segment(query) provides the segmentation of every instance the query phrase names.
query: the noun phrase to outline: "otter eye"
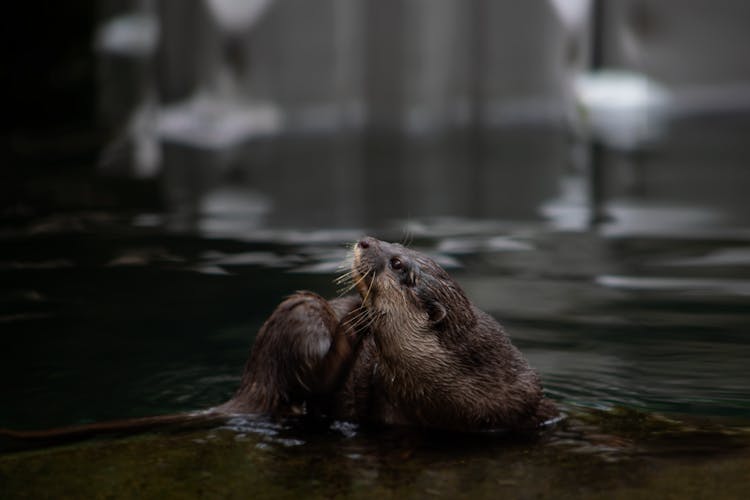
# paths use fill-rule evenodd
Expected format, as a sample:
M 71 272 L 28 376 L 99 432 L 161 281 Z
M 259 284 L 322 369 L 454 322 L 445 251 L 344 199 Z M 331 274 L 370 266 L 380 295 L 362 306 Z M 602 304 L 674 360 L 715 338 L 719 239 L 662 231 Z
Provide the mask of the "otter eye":
M 402 270 L 404 266 L 402 260 L 397 257 L 393 257 L 390 261 L 390 265 L 392 269 L 397 270 Z

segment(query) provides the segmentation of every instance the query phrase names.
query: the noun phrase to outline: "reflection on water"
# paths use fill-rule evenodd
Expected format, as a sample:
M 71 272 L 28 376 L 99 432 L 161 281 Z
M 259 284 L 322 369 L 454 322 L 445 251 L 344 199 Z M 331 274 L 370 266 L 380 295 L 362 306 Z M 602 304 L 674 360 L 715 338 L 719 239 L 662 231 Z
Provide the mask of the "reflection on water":
M 750 331 L 750 162 L 747 70 L 737 55 L 747 27 L 724 6 L 699 11 L 680 1 L 681 16 L 668 15 L 678 2 L 613 2 L 604 22 L 617 28 L 605 59 L 639 74 L 600 74 L 578 90 L 588 111 L 574 118 L 571 77 L 584 65 L 583 13 L 568 12 L 573 4 L 601 6 L 606 2 L 429 2 L 334 2 L 274 2 L 253 34 L 237 32 L 255 16 L 218 15 L 207 24 L 208 7 L 250 6 L 250 2 L 101 2 L 106 21 L 97 35 L 100 120 L 114 140 L 101 156 L 101 171 L 126 173 L 141 180 L 93 178 L 88 152 L 101 130 L 79 136 L 74 121 L 94 93 L 94 64 L 83 86 L 69 54 L 61 64 L 37 64 L 82 49 L 39 42 L 32 51 L 16 50 L 19 82 L 35 104 L 10 138 L 9 174 L 0 183 L 0 428 L 31 429 L 202 409 L 224 402 L 233 392 L 257 329 L 279 301 L 298 288 L 333 296 L 348 244 L 367 233 L 430 253 L 452 273 L 476 303 L 499 319 L 541 375 L 547 392 L 566 413 L 567 420 L 529 440 L 498 434 L 423 433 L 402 429 L 364 429 L 350 422 L 271 421 L 264 418 L 235 418 L 204 428 L 12 453 L 0 444 L 0 497 L 168 497 L 405 497 L 746 498 L 750 465 Z M 637 98 L 615 117 L 610 96 L 585 99 L 598 77 L 601 91 L 629 83 Z M 577 136 L 587 117 L 596 146 Z
M 702 236 L 609 236 L 593 230 L 562 230 L 542 222 L 503 223 L 484 219 L 414 219 L 377 230 L 378 236 L 405 241 L 436 256 L 452 272 L 477 304 L 505 322 L 514 340 L 541 373 L 547 391 L 569 415 L 566 421 L 537 439 L 519 441 L 506 437 L 411 433 L 397 429 L 368 431 L 346 422 L 321 423 L 230 420 L 224 426 L 185 434 L 167 433 L 0 455 L 0 496 L 6 498 L 66 491 L 75 496 L 115 495 L 160 496 L 164 490 L 175 496 L 229 496 L 248 491 L 263 499 L 302 495 L 313 498 L 447 495 L 477 498 L 521 494 L 538 497 L 643 498 L 686 497 L 743 498 L 750 459 L 747 319 L 750 308 L 748 252 L 750 239 L 739 233 L 719 240 Z M 308 288 L 332 297 L 336 292 L 333 280 L 348 244 L 365 229 L 326 229 L 311 231 L 267 227 L 228 238 L 165 232 L 161 214 L 120 218 L 89 214 L 74 214 L 31 221 L 4 232 L 0 255 L 2 281 L 0 325 L 4 334 L 0 427 L 36 428 L 206 408 L 226 400 L 235 388 L 254 333 L 278 301 L 294 290 Z
M 227 239 L 164 233 L 157 216 L 144 226 L 144 216 L 122 219 L 83 214 L 32 221 L 27 227 L 5 232 L 0 258 L 3 280 L 1 320 L 6 337 L 1 379 L 16 381 L 5 389 L 0 425 L 29 428 L 201 408 L 219 403 L 233 392 L 254 332 L 276 302 L 296 289 L 311 289 L 332 297 L 336 292 L 333 280 L 346 256 L 346 246 L 365 229 L 307 231 L 266 228 Z M 548 393 L 566 405 L 605 409 L 613 405 L 681 414 L 748 417 L 750 410 L 746 361 L 750 356 L 747 325 L 750 302 L 750 239 L 739 233 L 728 239 L 644 235 L 610 237 L 600 232 L 560 230 L 545 223 L 507 223 L 457 218 L 411 219 L 405 227 L 381 228 L 377 234 L 392 240 L 409 240 L 414 247 L 432 254 L 454 275 L 477 304 L 504 322 L 516 342 L 542 374 Z
M 721 178 L 691 157 L 678 172 L 677 156 L 647 157 L 621 165 L 610 156 L 606 223 L 589 225 L 586 183 L 578 171 L 557 165 L 561 137 L 520 133 L 498 140 L 481 161 L 464 163 L 469 147 L 409 143 L 392 158 L 368 141 L 361 149 L 345 141 L 290 139 L 267 150 L 275 171 L 249 153 L 220 164 L 176 150 L 161 182 L 167 209 L 129 212 L 96 207 L 43 214 L 17 207 L 4 213 L 0 239 L 0 327 L 3 333 L 1 427 L 36 428 L 201 409 L 223 402 L 233 393 L 255 332 L 276 304 L 295 289 L 310 289 L 330 297 L 349 243 L 365 233 L 405 243 L 431 254 L 452 273 L 478 305 L 498 318 L 541 374 L 546 390 L 570 418 L 535 442 L 443 435 L 413 435 L 394 429 L 371 434 L 345 422 L 319 424 L 229 421 L 226 426 L 191 434 L 153 436 L 0 456 L 0 498 L 14 495 L 32 472 L 50 479 L 38 491 L 63 483 L 73 492 L 140 491 L 264 491 L 269 497 L 311 491 L 318 495 L 422 495 L 437 491 L 488 497 L 499 490 L 551 496 L 557 490 L 601 496 L 615 487 L 620 494 L 708 491 L 714 482 L 684 483 L 684 476 L 704 477 L 709 467 L 731 494 L 748 466 L 747 426 L 750 419 L 747 366 L 750 355 L 750 234 L 747 216 L 745 150 L 738 147 L 716 167 L 733 176 Z M 178 481 L 165 486 L 151 471 Z M 622 174 L 638 188 L 624 189 Z

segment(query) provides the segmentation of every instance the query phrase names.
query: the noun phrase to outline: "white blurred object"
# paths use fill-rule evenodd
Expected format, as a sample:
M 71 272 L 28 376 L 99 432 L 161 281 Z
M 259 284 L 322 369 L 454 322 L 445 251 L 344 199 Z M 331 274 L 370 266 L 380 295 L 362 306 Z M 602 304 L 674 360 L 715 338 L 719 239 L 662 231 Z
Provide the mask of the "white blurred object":
M 116 172 L 118 168 L 118 157 L 130 155 L 129 172 L 139 178 L 147 178 L 152 177 L 158 173 L 161 166 L 161 152 L 157 132 L 158 103 L 154 92 L 149 92 L 131 112 L 122 128 L 108 144 L 103 149 L 98 163 L 102 169 L 111 173 Z
M 110 61 L 115 61 L 120 71 L 140 82 L 146 83 L 140 89 L 138 99 L 129 110 L 121 114 L 114 137 L 102 151 L 99 165 L 106 171 L 117 171 L 120 158 L 128 158 L 128 172 L 138 177 L 146 178 L 155 175 L 160 167 L 161 157 L 156 130 L 156 118 L 158 111 L 158 101 L 151 73 L 143 74 L 143 61 L 149 61 L 156 52 L 160 36 L 158 20 L 148 7 L 151 3 L 145 2 L 142 10 L 116 16 L 102 23 L 97 32 L 94 43 L 95 49 Z
M 642 74 L 624 71 L 606 70 L 578 75 L 574 84 L 576 97 L 584 112 L 584 121 L 589 133 L 611 147 L 627 151 L 634 150 L 661 137 L 666 126 L 670 101 L 670 95 L 666 88 Z
M 163 108 L 159 116 L 158 123 L 159 136 L 165 140 L 193 146 L 201 149 L 214 150 L 233 146 L 251 138 L 275 134 L 281 130 L 282 123 L 281 114 L 275 105 L 269 102 L 239 102 L 229 99 L 224 99 L 200 92 L 188 100 Z
M 156 175 L 161 167 L 161 150 L 158 142 L 157 127 L 158 106 L 156 96 L 151 92 L 134 111 L 128 122 L 127 130 L 133 142 L 134 152 L 134 157 L 133 161 L 134 173 L 137 177 L 146 178 Z
M 240 33 L 253 27 L 263 14 L 271 2 L 271 0 L 205 0 L 216 21 L 223 30 L 233 33 Z
M 201 198 L 199 211 L 201 215 L 198 224 L 198 229 L 201 234 L 211 237 L 231 236 L 252 233 L 263 226 L 264 219 L 273 206 L 270 199 L 256 191 L 245 187 L 231 186 L 224 186 L 210 191 Z
M 549 0 L 560 19 L 565 27 L 571 30 L 579 29 L 588 22 L 592 0 Z
M 159 27 L 156 18 L 150 14 L 140 13 L 133 13 L 118 16 L 104 23 L 97 32 L 95 43 L 95 48 L 99 51 L 107 53 L 133 57 L 147 57 L 155 52 L 159 39 Z
M 188 99 L 162 108 L 158 118 L 158 135 L 162 140 L 205 150 L 216 151 L 237 146 L 248 140 L 255 138 L 279 133 L 282 126 L 282 118 L 278 107 L 270 102 L 252 100 L 248 95 L 247 83 L 243 74 L 244 44 L 241 37 L 254 27 L 270 4 L 271 0 L 204 0 L 219 27 L 224 39 L 224 58 L 215 69 L 211 83 Z M 239 61 L 228 54 L 230 46 L 241 51 Z

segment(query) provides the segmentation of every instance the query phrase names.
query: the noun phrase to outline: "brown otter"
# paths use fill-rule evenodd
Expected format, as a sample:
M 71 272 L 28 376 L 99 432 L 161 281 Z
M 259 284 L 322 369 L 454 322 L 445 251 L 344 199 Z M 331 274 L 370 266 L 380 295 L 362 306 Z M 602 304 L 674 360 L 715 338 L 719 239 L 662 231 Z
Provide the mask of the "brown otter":
M 193 426 L 198 421 L 212 421 L 236 413 L 293 414 L 301 413 L 322 414 L 339 419 L 465 431 L 487 429 L 533 430 L 558 413 L 553 403 L 543 397 L 540 379 L 493 318 L 474 306 L 456 282 L 431 258 L 402 246 L 367 237 L 354 244 L 353 264 L 347 277 L 359 294 L 327 301 L 313 292 L 298 292 L 282 302 L 261 327 L 249 355 L 238 390 L 227 403 L 198 413 L 161 416 L 43 431 L 21 432 L 0 430 L 0 438 L 48 444 L 99 435 L 133 433 L 165 425 Z
M 328 301 L 310 292 L 301 292 L 284 301 L 261 328 L 245 369 L 241 386 L 233 398 L 218 409 L 223 411 L 278 412 L 301 411 L 303 407 L 339 418 L 388 424 L 401 424 L 456 430 L 473 430 L 493 428 L 532 429 L 557 414 L 554 405 L 543 396 L 539 378 L 494 319 L 473 305 L 459 286 L 438 264 L 424 254 L 366 236 L 355 245 L 351 279 L 360 296 Z

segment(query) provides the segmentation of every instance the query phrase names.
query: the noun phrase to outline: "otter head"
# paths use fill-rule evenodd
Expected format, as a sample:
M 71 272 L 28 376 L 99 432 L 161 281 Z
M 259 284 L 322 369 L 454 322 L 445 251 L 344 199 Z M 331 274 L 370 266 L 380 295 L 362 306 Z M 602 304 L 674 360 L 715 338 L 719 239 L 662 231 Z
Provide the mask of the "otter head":
M 537 377 L 517 350 L 511 346 L 500 325 L 490 317 L 473 306 L 457 283 L 433 260 L 413 250 L 367 237 L 355 244 L 352 275 L 366 311 L 378 356 L 377 377 L 391 404 L 411 420 L 429 426 L 458 429 L 511 425 L 530 419 L 541 397 L 541 391 Z
M 435 261 L 420 253 L 406 248 L 401 245 L 384 242 L 371 237 L 366 237 L 355 243 L 352 275 L 364 305 L 380 325 L 391 325 L 385 331 L 401 332 L 405 335 L 422 332 L 463 331 L 470 329 L 476 320 L 469 301 L 463 291 Z

